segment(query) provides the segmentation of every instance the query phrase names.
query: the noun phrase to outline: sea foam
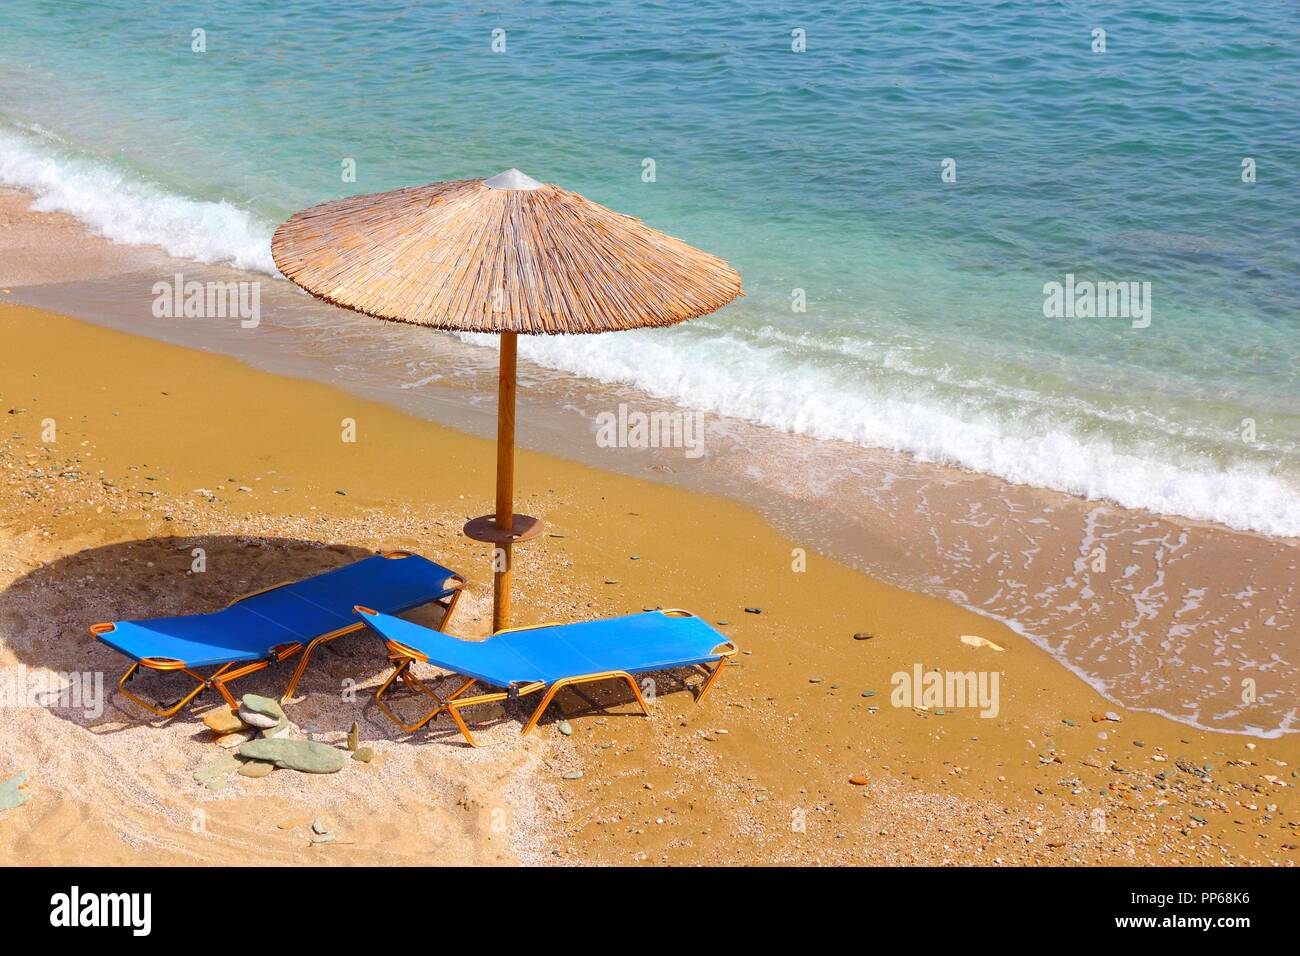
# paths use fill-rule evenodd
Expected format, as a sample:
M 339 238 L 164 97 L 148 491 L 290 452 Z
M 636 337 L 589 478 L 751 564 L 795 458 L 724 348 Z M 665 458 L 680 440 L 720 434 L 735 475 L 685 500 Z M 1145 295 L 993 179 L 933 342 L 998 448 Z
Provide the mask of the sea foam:
M 89 226 L 92 232 L 118 243 L 158 246 L 173 256 L 277 275 L 269 250 L 273 226 L 225 201 L 210 202 L 187 198 L 103 162 L 80 154 L 53 134 L 37 126 L 22 127 L 0 126 L 0 184 L 26 189 L 37 197 L 34 207 L 37 211 L 68 213 Z
M 1060 418 L 1049 428 L 1036 419 L 998 414 L 973 404 L 947 404 L 923 395 L 886 392 L 835 362 L 803 360 L 779 334 L 742 337 L 719 327 L 683 340 L 681 330 L 591 336 L 526 338 L 520 353 L 539 365 L 611 384 L 630 385 L 660 399 L 792 433 L 896 451 L 1025 484 L 1277 536 L 1300 536 L 1300 487 L 1256 464 L 1224 465 L 1184 453 L 1176 435 L 1138 447 L 1121 447 L 1094 429 L 1074 428 Z M 82 153 L 39 127 L 0 126 L 0 183 L 33 192 L 38 210 L 66 212 L 115 243 L 155 245 L 178 257 L 278 275 L 269 251 L 273 224 L 228 202 L 191 199 Z M 466 342 L 495 346 L 492 336 L 463 335 Z M 911 370 L 940 377 L 942 370 Z
M 955 407 L 924 396 L 880 392 L 867 377 L 850 374 L 831 364 L 797 360 L 781 347 L 720 331 L 682 341 L 683 329 L 595 336 L 529 337 L 521 345 L 521 356 L 537 364 L 604 382 L 630 385 L 658 398 L 791 433 L 907 453 L 919 459 L 959 466 L 1020 484 L 1043 487 L 1139 509 L 1197 519 L 1276 536 L 1300 536 L 1300 487 L 1256 464 L 1222 464 L 1185 451 L 1176 435 L 1125 448 L 1103 435 L 1087 434 L 1086 420 L 1073 429 L 1065 415 L 1044 426 L 1040 418 L 1002 414 L 971 404 Z M 489 336 L 464 336 L 467 340 L 491 344 Z

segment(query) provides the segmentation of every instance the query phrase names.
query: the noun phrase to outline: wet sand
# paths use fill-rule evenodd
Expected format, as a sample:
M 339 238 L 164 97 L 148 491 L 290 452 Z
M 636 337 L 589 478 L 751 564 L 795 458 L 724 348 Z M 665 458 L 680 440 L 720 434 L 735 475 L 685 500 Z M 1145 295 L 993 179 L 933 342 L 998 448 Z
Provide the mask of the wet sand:
M 1205 732 L 1110 703 L 1035 644 L 996 622 L 951 603 L 891 586 L 805 547 L 739 503 L 527 451 L 516 466 L 520 509 L 546 518 L 551 534 L 518 549 L 516 623 L 596 618 L 656 606 L 691 608 L 735 640 L 742 652 L 702 705 L 692 703 L 693 675 L 658 675 L 651 718 L 640 717 L 617 688 L 561 697 L 533 735 L 520 739 L 521 709 L 488 718 L 482 750 L 467 749 L 445 721 L 408 739 L 385 720 L 366 695 L 387 671 L 373 638 L 338 642 L 316 662 L 288 715 L 312 738 L 340 745 L 354 719 L 379 760 L 318 778 L 281 770 L 213 793 L 191 777 L 222 752 L 193 712 L 157 727 L 126 702 L 94 717 L 62 707 L 6 705 L 0 780 L 27 771 L 29 801 L 0 813 L 0 859 L 7 863 L 505 862 L 620 863 L 1294 864 L 1297 854 L 1297 741 Z M 493 444 L 325 385 L 271 375 L 229 359 L 14 306 L 0 309 L 0 674 L 94 672 L 114 681 L 124 662 L 86 634 L 97 620 L 213 610 L 237 594 L 386 548 L 418 550 L 464 573 L 471 583 L 450 631 L 474 639 L 487 633 L 491 581 L 486 550 L 459 535 L 464 519 L 490 510 Z M 957 706 L 893 706 L 892 678 L 917 667 L 998 676 L 997 716 Z M 306 829 L 317 814 L 330 817 L 340 842 L 309 847 Z M 274 693 L 289 673 L 276 667 L 248 681 L 245 690 Z M 208 570 L 190 574 L 193 548 L 205 548 Z M 357 422 L 357 442 L 341 440 L 343 418 Z M 961 640 L 978 636 L 1003 650 Z

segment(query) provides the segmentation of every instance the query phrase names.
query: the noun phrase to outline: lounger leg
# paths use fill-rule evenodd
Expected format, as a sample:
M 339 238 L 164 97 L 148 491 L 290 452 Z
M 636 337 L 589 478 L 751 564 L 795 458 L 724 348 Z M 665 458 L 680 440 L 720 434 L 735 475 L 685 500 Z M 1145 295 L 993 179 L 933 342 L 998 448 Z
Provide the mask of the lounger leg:
M 542 700 L 521 731 L 521 736 L 526 735 L 531 732 L 559 690 L 572 682 L 566 679 L 552 684 L 545 694 Z
M 629 674 L 624 673 L 621 676 L 625 679 L 632 690 L 644 716 L 650 716 L 650 712 L 646 702 L 634 678 Z
M 650 716 L 650 710 L 634 678 L 628 672 L 618 672 L 608 672 L 561 680 L 551 686 L 521 732 L 521 736 L 526 735 L 532 731 L 559 690 L 565 687 L 615 678 L 625 680 L 631 689 L 643 715 Z
M 271 662 L 264 660 L 245 665 L 234 670 L 227 670 L 231 665 L 226 665 L 220 669 L 209 678 L 208 682 L 218 690 L 232 710 L 238 710 L 238 703 L 226 685 L 229 682 L 259 671 L 269 667 Z
M 198 696 L 208 685 L 208 681 L 204 679 L 185 668 L 179 668 L 196 681 L 196 687 L 170 708 L 163 709 L 151 704 L 140 697 L 127 690 L 125 685 L 136 673 L 140 667 L 140 663 L 136 662 L 131 664 L 118 683 L 118 690 L 122 695 L 151 713 L 165 719 L 172 717 Z
M 463 588 L 457 588 L 450 600 L 445 606 L 444 615 L 438 629 L 440 632 L 445 631 L 451 619 L 463 592 Z
M 317 647 L 341 637 L 358 632 L 364 628 L 364 624 L 359 624 L 319 636 L 308 643 L 305 648 L 292 676 L 290 681 L 280 699 L 284 702 L 292 698 L 298 685 L 306 670 L 312 654 Z
M 376 692 L 374 699 L 377 706 L 402 730 L 407 733 L 413 733 L 437 717 L 446 707 L 445 701 L 423 687 L 417 688 L 435 700 L 436 706 L 414 724 L 405 724 L 382 698 L 396 679 L 400 677 L 409 685 L 413 681 L 418 684 L 415 678 L 406 673 L 413 661 L 403 660 L 397 666 L 392 673 Z
M 722 657 L 709 675 L 697 694 L 695 701 L 697 704 L 701 702 L 710 690 L 727 663 L 727 658 Z
M 449 704 L 446 708 L 461 732 L 470 746 L 476 748 L 479 746 L 469 730 L 464 720 L 459 713 L 458 704 Z

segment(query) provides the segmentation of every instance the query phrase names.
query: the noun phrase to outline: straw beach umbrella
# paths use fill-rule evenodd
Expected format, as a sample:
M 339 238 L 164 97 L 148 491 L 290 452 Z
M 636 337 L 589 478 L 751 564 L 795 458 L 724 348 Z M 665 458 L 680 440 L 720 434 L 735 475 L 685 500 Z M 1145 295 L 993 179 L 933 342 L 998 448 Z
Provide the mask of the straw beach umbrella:
M 464 534 L 495 546 L 493 631 L 509 626 L 512 545 L 536 537 L 543 528 L 539 519 L 513 513 L 513 481 L 517 336 L 521 334 L 583 334 L 670 325 L 717 310 L 742 293 L 740 275 L 725 262 L 568 190 L 538 182 L 513 169 L 487 179 L 457 180 L 341 199 L 299 211 L 278 228 L 272 240 L 272 257 L 285 276 L 317 298 L 374 317 L 448 330 L 500 334 L 500 360 L 495 513 L 469 521 Z

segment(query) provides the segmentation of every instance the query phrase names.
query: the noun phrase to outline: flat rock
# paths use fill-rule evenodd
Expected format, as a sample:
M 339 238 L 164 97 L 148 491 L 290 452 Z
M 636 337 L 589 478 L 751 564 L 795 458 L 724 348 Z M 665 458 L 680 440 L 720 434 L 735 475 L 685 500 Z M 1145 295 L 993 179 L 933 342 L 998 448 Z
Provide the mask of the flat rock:
M 292 723 L 286 718 L 280 720 L 277 724 L 271 727 L 259 729 L 260 737 L 264 739 L 275 739 L 288 737 L 293 727 Z
M 204 784 L 238 770 L 241 764 L 234 756 L 228 753 L 224 754 L 204 767 L 194 772 L 193 777 L 195 782 Z
M 29 795 L 23 792 L 23 788 L 27 785 L 28 776 L 26 772 L 21 772 L 0 783 L 0 811 L 14 808 L 21 805 L 27 801 Z
M 848 782 L 852 785 L 857 786 L 865 786 L 870 783 L 870 779 L 865 775 L 856 775 L 851 777 L 850 777 Z
M 223 706 L 208 712 L 202 716 L 203 723 L 212 731 L 219 736 L 224 736 L 240 732 L 246 729 L 244 721 L 231 709 Z
M 287 718 L 278 701 L 270 698 L 252 694 L 245 694 L 241 700 L 237 715 L 246 724 L 261 729 L 277 728 Z
M 351 759 L 358 762 L 367 763 L 371 762 L 375 756 L 373 748 L 369 747 L 362 747 L 352 752 Z
M 226 749 L 233 749 L 250 740 L 255 738 L 256 732 L 252 730 L 243 730 L 241 731 L 227 734 L 217 737 L 215 741 L 218 745 Z
M 344 752 L 322 743 L 307 741 L 280 739 L 261 739 L 242 744 L 238 751 L 240 755 L 249 759 L 268 761 L 283 769 L 292 769 L 307 773 L 335 773 L 343 768 L 346 758 Z
M 268 762 L 250 760 L 243 763 L 238 772 L 242 776 L 252 778 L 260 778 L 268 776 L 275 771 L 275 765 Z

